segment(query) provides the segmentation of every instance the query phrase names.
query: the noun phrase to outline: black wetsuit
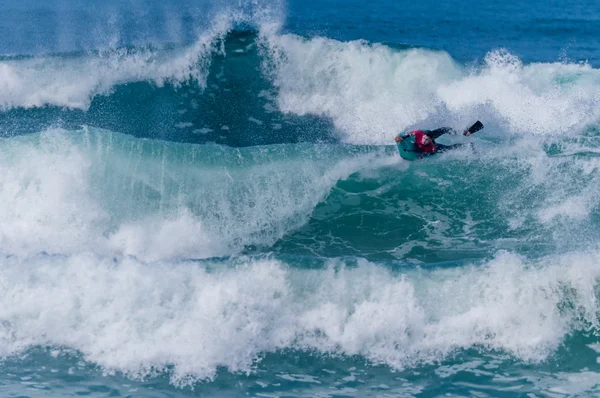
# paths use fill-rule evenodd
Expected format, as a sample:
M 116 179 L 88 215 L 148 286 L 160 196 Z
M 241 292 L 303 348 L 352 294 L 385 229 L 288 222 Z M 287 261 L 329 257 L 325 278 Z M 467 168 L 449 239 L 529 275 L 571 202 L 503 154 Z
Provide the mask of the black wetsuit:
M 444 152 L 448 150 L 455 149 L 462 147 L 465 144 L 461 144 L 445 145 L 436 143 L 435 139 L 439 138 L 442 135 L 447 133 L 452 134 L 458 134 L 455 130 L 449 127 L 443 127 L 433 130 L 420 130 L 431 138 L 434 143 L 436 149 L 435 153 L 440 153 Z M 403 138 L 409 138 L 410 134 L 403 136 Z M 428 154 L 423 153 L 426 156 L 434 153 Z
M 435 143 L 435 139 L 439 138 L 442 135 L 447 133 L 452 134 L 458 134 L 454 129 L 447 127 L 442 127 L 434 130 L 423 130 L 424 133 L 430 137 L 433 141 L 436 149 L 436 153 L 441 153 L 448 150 L 455 149 L 463 146 L 465 144 L 460 144 L 446 145 Z

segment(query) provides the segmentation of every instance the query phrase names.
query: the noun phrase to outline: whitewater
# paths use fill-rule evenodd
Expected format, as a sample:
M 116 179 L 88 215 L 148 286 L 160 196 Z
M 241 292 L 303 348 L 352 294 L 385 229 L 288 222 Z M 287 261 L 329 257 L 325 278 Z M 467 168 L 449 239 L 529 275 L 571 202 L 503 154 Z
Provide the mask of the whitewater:
M 567 12 L 566 3 L 529 1 L 530 9 L 492 2 L 473 11 L 469 5 L 404 4 L 348 2 L 342 11 L 334 2 L 291 1 L 207 2 L 110 2 L 65 1 L 43 7 L 34 0 L 3 5 L 0 52 L 0 385 L 8 396 L 484 396 L 595 396 L 600 378 L 599 310 L 600 274 L 600 64 L 595 50 L 600 8 L 579 1 Z M 399 132 L 448 126 L 461 129 L 480 119 L 486 128 L 472 137 L 443 136 L 442 144 L 472 142 L 475 150 L 458 150 L 411 163 L 400 158 L 392 139 Z M 482 22 L 481 27 L 463 30 L 467 8 Z

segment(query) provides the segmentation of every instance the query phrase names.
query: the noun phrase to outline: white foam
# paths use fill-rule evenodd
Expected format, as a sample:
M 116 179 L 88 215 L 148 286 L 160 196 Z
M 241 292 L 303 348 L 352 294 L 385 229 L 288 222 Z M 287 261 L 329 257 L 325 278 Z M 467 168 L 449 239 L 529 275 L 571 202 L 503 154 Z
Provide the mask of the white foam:
M 485 120 L 488 125 L 496 124 L 502 131 L 514 133 L 562 134 L 574 129 L 576 134 L 584 125 L 600 120 L 600 71 L 585 64 L 542 63 L 523 65 L 519 59 L 505 51 L 492 51 L 486 57 L 483 65 L 475 68 L 466 68 L 454 62 L 447 53 L 416 49 L 397 51 L 380 44 L 369 44 L 363 41 L 341 42 L 324 38 L 303 39 L 293 35 L 265 34 L 265 68 L 279 90 L 277 102 L 282 111 L 301 115 L 310 114 L 331 118 L 345 140 L 357 144 L 383 144 L 400 131 L 415 127 L 432 128 L 447 124 L 459 129 L 478 119 Z
M 0 197 L 3 204 L 0 208 L 0 246 L 4 252 L 17 253 L 35 253 L 47 250 L 70 253 L 95 242 L 98 238 L 89 233 L 91 225 L 102 222 L 107 217 L 101 206 L 89 199 L 90 182 L 88 176 L 91 162 L 62 135 L 53 131 L 39 137 L 39 147 L 27 145 L 28 137 L 0 141 L 2 148 L 0 152 Z
M 556 372 L 550 373 L 544 377 L 530 377 L 528 378 L 533 384 L 547 395 L 558 396 L 574 396 L 587 395 L 596 390 L 600 380 L 600 374 L 589 370 L 586 367 L 574 372 Z
M 199 129 L 194 129 L 193 132 L 195 134 L 207 134 L 214 131 L 213 129 L 206 127 Z
M 313 352 L 363 356 L 372 362 L 400 369 L 442 360 L 458 349 L 500 350 L 526 362 L 543 361 L 556 350 L 569 333 L 598 326 L 596 289 L 600 275 L 600 254 L 596 252 L 546 258 L 533 263 L 507 253 L 501 253 L 485 265 L 432 271 L 416 270 L 397 273 L 363 261 L 355 268 L 332 264 L 328 269 L 299 270 L 273 260 L 237 261 L 232 264 L 172 263 L 141 263 L 131 258 L 115 261 L 90 255 L 63 257 L 40 256 L 23 261 L 13 257 L 0 260 L 0 354 L 4 356 L 20 352 L 33 345 L 63 346 L 78 349 L 87 360 L 100 365 L 108 371 L 120 371 L 136 378 L 173 367 L 172 382 L 179 385 L 213 377 L 220 365 L 233 372 L 251 372 L 255 361 L 262 355 L 284 349 L 305 349 Z
M 596 143 L 565 137 L 555 137 L 526 135 L 509 141 L 509 145 L 495 146 L 490 150 L 480 149 L 485 159 L 484 163 L 503 170 L 498 176 L 497 181 L 506 181 L 502 174 L 512 176 L 511 189 L 501 196 L 497 203 L 498 209 L 514 223 L 513 227 L 518 228 L 532 221 L 540 223 L 540 227 L 552 227 L 557 241 L 565 241 L 574 230 L 574 226 L 591 227 L 590 217 L 597 209 L 600 204 L 600 177 L 597 172 L 600 162 L 596 156 L 572 156 L 576 153 L 593 153 Z M 549 155 L 545 149 L 550 145 L 561 146 L 561 154 Z M 502 189 L 496 182 L 490 189 Z
M 337 182 L 369 163 L 376 155 L 356 156 L 340 152 L 336 155 L 323 148 L 305 148 L 312 156 L 304 157 L 302 152 L 273 148 L 275 158 L 262 148 L 250 148 L 243 151 L 212 146 L 193 146 L 138 139 L 107 131 L 86 128 L 77 132 L 54 130 L 35 135 L 22 136 L 0 141 L 0 166 L 4 170 L 0 177 L 0 199 L 4 204 L 0 209 L 0 247 L 2 252 L 26 256 L 42 252 L 70 254 L 88 251 L 110 255 L 133 255 L 146 260 L 157 260 L 169 258 L 202 258 L 237 253 L 246 245 L 272 244 L 286 233 L 304 224 L 314 208 Z M 215 156 L 224 162 L 215 167 L 211 158 Z
M 109 246 L 117 253 L 122 253 L 139 257 L 147 260 L 154 261 L 166 258 L 182 258 L 182 259 L 211 257 L 227 255 L 231 252 L 218 236 L 211 236 L 203 228 L 203 223 L 183 208 L 180 215 L 175 218 L 149 218 L 142 221 L 123 223 L 116 232 L 109 237 Z

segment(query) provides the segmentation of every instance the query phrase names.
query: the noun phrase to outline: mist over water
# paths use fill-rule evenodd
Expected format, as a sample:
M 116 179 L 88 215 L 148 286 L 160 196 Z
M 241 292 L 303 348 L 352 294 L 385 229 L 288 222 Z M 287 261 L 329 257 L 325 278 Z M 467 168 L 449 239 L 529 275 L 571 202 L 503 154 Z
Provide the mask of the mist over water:
M 364 13 L 364 5 L 352 3 L 336 17 L 330 13 L 336 5 L 289 2 L 121 3 L 62 2 L 44 6 L 31 1 L 4 6 L 12 29 L 0 28 L 0 145 L 0 331 L 3 383 L 14 395 L 129 394 L 144 396 L 235 395 L 339 396 L 502 393 L 554 395 L 594 394 L 599 369 L 597 361 L 600 198 L 599 164 L 600 70 L 585 46 L 588 29 L 598 23 L 583 3 L 571 16 L 549 21 L 539 9 L 519 39 L 499 33 L 496 42 L 477 38 L 469 55 L 455 26 L 462 21 L 460 14 L 447 14 L 446 39 L 437 39 L 443 11 L 431 14 L 432 29 L 410 27 L 400 15 L 397 29 L 382 12 L 351 31 L 348 23 Z M 418 162 L 402 161 L 393 144 L 395 134 L 415 128 L 465 127 L 480 119 L 486 128 L 472 137 L 443 136 L 440 143 L 474 143 L 474 149 L 461 149 Z M 514 12 L 516 22 L 527 17 L 498 5 L 497 20 Z M 527 50 L 534 34 L 540 42 L 540 51 Z M 478 11 L 482 20 L 494 19 L 487 6 Z M 418 15 L 419 6 L 407 6 L 407 15 Z M 571 28 L 574 19 L 580 21 L 580 31 Z M 571 58 L 566 50 L 575 36 Z

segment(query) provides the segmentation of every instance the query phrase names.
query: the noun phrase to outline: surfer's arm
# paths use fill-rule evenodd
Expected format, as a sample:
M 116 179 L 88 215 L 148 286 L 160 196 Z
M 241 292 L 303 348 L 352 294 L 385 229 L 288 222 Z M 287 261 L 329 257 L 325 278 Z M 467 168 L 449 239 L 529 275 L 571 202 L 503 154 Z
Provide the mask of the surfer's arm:
M 444 134 L 457 134 L 457 132 L 453 129 L 449 127 L 440 127 L 442 128 L 437 128 L 439 129 L 425 131 L 425 135 L 426 134 L 434 140 Z
M 399 143 L 400 142 L 409 137 L 410 137 L 410 134 L 402 135 L 399 134 L 395 137 L 395 141 Z

